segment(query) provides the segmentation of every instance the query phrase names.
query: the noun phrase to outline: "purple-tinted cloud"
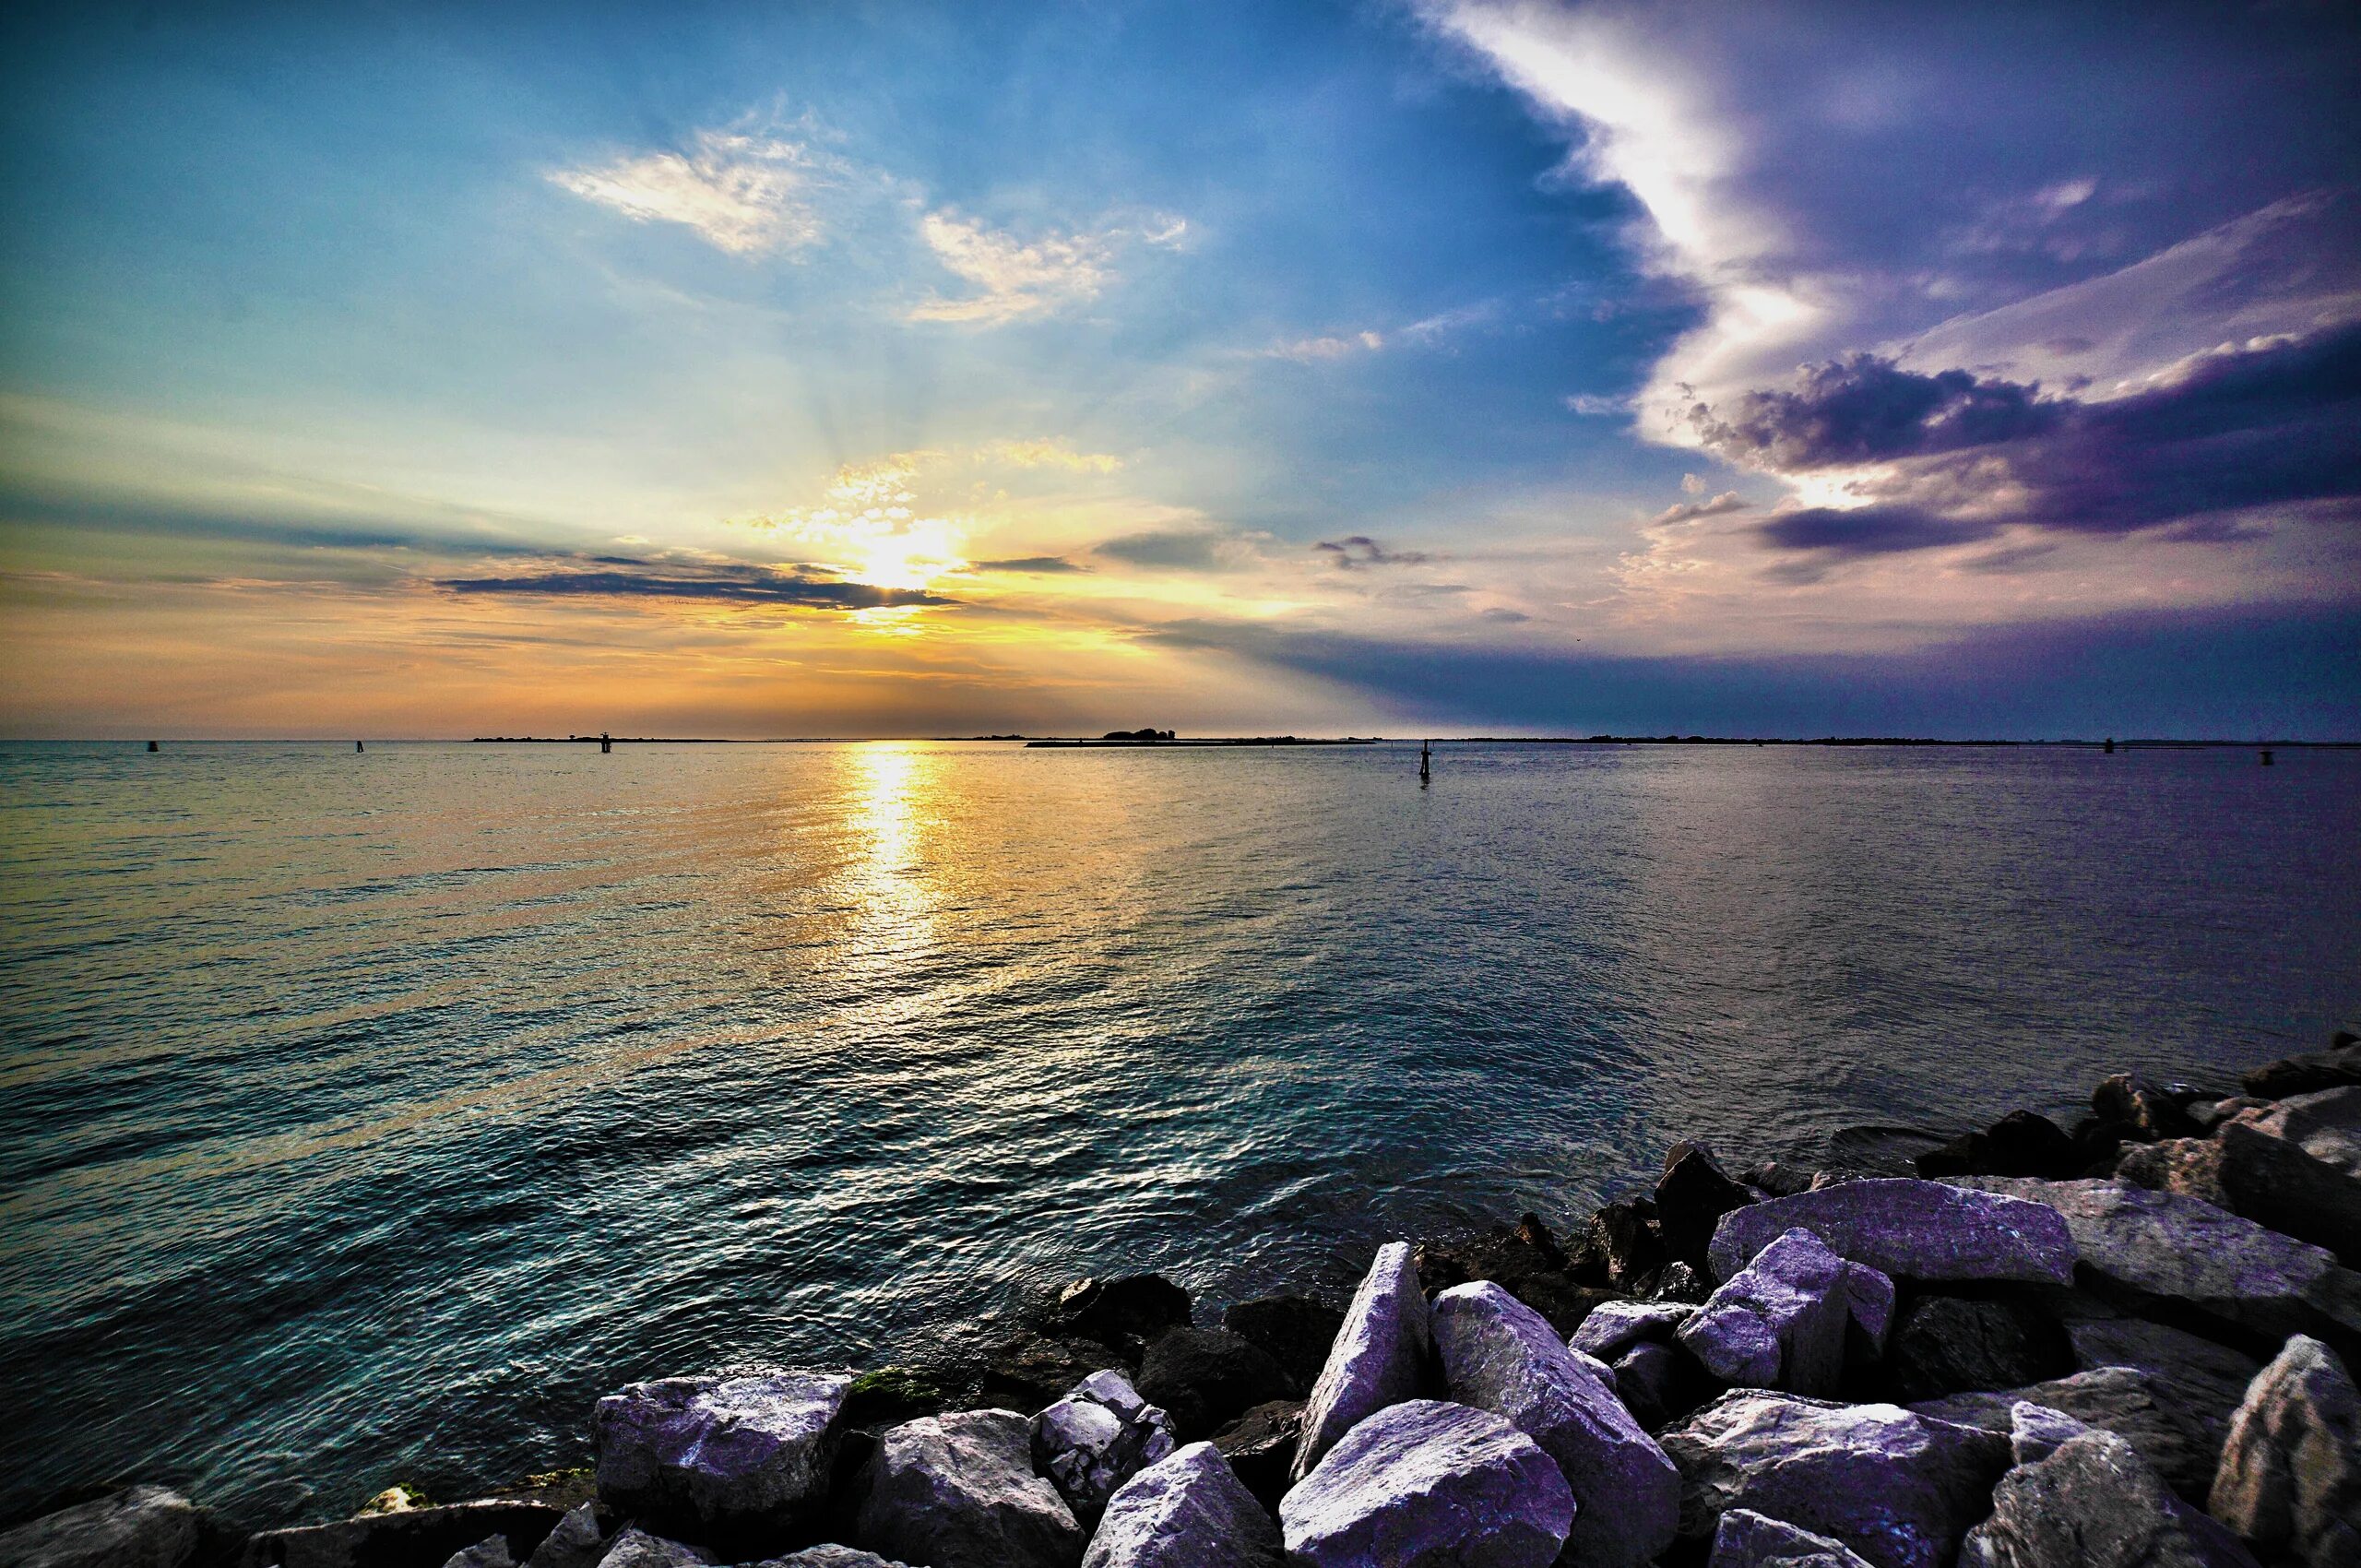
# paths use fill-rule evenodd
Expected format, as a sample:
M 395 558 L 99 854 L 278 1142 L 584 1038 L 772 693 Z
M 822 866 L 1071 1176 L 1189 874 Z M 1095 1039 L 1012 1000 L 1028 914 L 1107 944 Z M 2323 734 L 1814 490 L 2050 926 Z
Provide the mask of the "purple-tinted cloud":
M 1330 564 L 1339 569 L 1353 570 L 1373 567 L 1423 564 L 1430 558 L 1426 552 L 1412 551 L 1390 551 L 1367 535 L 1354 535 L 1336 540 L 1323 540 L 1312 546 L 1315 551 L 1325 554 Z
M 647 571 L 551 571 L 509 576 L 437 579 L 434 586 L 457 594 L 589 598 L 637 598 L 770 604 L 801 608 L 848 610 L 912 605 L 948 605 L 958 601 L 920 590 L 882 588 L 861 583 L 820 579 L 753 566 L 730 566 L 705 569 L 668 568 Z

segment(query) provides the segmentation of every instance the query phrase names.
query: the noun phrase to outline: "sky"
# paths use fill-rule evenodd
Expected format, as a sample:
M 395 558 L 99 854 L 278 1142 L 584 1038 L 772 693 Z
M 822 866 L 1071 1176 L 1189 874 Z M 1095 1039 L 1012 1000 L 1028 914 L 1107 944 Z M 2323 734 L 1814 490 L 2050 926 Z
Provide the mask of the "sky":
M 0 733 L 34 737 L 1098 733 L 1654 733 L 2361 738 L 2361 11 L 2342 4 L 1575 4 L 1565 0 L 616 6 L 18 6 L 0 33 Z

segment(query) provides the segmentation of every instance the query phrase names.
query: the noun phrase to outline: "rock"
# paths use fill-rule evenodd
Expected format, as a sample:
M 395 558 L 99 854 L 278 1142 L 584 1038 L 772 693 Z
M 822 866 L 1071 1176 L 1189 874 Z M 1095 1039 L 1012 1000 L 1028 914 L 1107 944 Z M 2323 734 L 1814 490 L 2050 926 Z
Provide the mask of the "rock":
M 2200 1200 L 2096 1180 L 2053 1183 L 2025 1178 L 1957 1178 L 1962 1187 L 2035 1201 L 2056 1210 L 2067 1222 L 2087 1274 L 2101 1292 L 2139 1308 L 2177 1303 L 2229 1323 L 2274 1336 L 2319 1328 L 2361 1331 L 2361 1277 L 2341 1267 L 2327 1251 L 2283 1236 Z
M 1624 1292 L 1635 1291 L 1659 1273 L 1667 1260 L 1651 1203 L 1627 1201 L 1609 1203 L 1598 1210 L 1587 1226 L 1583 1248 L 1584 1261 L 1581 1270 L 1589 1279 Z
M 2212 1139 L 2189 1137 L 2126 1146 L 2113 1168 L 2113 1179 L 2128 1184 L 2196 1198 L 2229 1211 L 2236 1208 L 2222 1181 L 2223 1145 Z
M 2361 1177 L 2361 1085 L 2291 1096 L 2276 1103 L 2240 1109 L 2228 1120 L 2296 1144 L 2308 1154 L 2351 1176 Z
M 652 1534 L 635 1526 L 623 1530 L 601 1562 L 600 1568 L 691 1568 L 694 1565 L 712 1563 L 713 1558 L 699 1548 Z
M 2094 1113 L 2100 1119 L 2128 1128 L 2142 1140 L 2150 1141 L 2188 1136 L 2197 1129 L 2164 1087 L 2136 1073 L 2117 1074 L 2104 1080 L 2094 1091 L 2090 1100 Z
M 1783 1387 L 1815 1396 L 1835 1394 L 1843 1377 L 1847 1327 L 1851 1313 L 1845 1263 L 1809 1230 L 1795 1228 L 1779 1236 L 1729 1279 L 1677 1332 L 1678 1342 L 1721 1382 L 1756 1387 Z
M 1576 1511 L 1567 1546 L 1579 1562 L 1591 1564 L 1632 1565 L 1646 1562 L 1672 1543 L 1678 1516 L 1679 1473 L 1656 1443 L 1642 1429 L 1616 1395 L 1612 1372 L 1602 1363 L 1568 1348 L 1543 1318 L 1491 1282 L 1477 1282 L 1446 1290 L 1432 1304 L 1432 1328 L 1449 1398 L 1502 1417 L 1538 1444 L 1557 1465 L 1575 1500 Z
M 1388 1406 L 1356 1425 L 1282 1501 L 1279 1515 L 1290 1568 L 1546 1568 L 1559 1556 L 1574 1518 L 1575 1501 L 1557 1466 L 1531 1439 L 1497 1415 L 1456 1404 L 1415 1399 Z
M 2241 1080 L 2248 1094 L 2268 1099 L 2277 1099 L 2348 1086 L 2361 1085 L 2361 1047 L 2347 1045 L 2326 1051 L 2286 1058 L 2247 1072 Z
M 1084 1568 L 1281 1568 L 1284 1550 L 1280 1532 L 1262 1505 L 1238 1479 L 1212 1443 L 1198 1443 L 1181 1449 L 1133 1478 L 1116 1493 L 1088 1549 Z
M 1999 1178 L 1964 1179 L 1958 1185 L 1904 1178 L 1857 1181 L 1733 1211 L 1722 1218 L 1710 1250 L 1714 1273 L 1724 1279 L 1734 1274 L 1774 1237 L 1792 1228 L 1809 1229 L 1836 1253 L 1895 1278 L 1921 1280 L 2011 1280 L 2070 1284 L 2076 1247 L 2067 1226 L 2036 1205 L 2006 1198 L 1995 1192 L 1971 1193 L 1964 1182 L 2002 1182 Z
M 359 1517 L 409 1511 L 417 1508 L 430 1505 L 424 1494 L 407 1484 L 398 1483 L 378 1491 L 362 1504 L 352 1516 Z
M 753 1566 L 753 1568 L 910 1568 L 910 1565 L 886 1560 L 866 1551 L 834 1544 L 827 1544 L 810 1548 Z
M 1346 1313 L 1342 1329 L 1305 1406 L 1301 1436 L 1290 1472 L 1299 1481 L 1355 1425 L 1384 1407 L 1417 1396 L 1422 1387 L 1431 1347 L 1428 1310 L 1406 1243 L 1394 1242 L 1382 1246 Z
M 1711 1536 L 1721 1515 L 1739 1506 L 1840 1541 L 1877 1568 L 1942 1568 L 1970 1523 L 1983 1516 L 1993 1483 L 2010 1463 L 2008 1441 L 2000 1435 L 1929 1419 L 1884 1404 L 1845 1406 L 1780 1393 L 1736 1389 L 1704 1408 L 1661 1440 L 1682 1473 L 1681 1535 L 1696 1539 Z
M 1300 1435 L 1303 1403 L 1295 1399 L 1258 1404 L 1215 1435 L 1211 1441 L 1228 1463 L 1233 1473 L 1265 1507 L 1275 1512 L 1290 1481 L 1290 1464 Z
M 1991 1516 L 1968 1534 L 1960 1555 L 1961 1568 L 2253 1568 L 2252 1560 L 2224 1529 L 2175 1497 L 2124 1439 L 2102 1431 L 2070 1437 L 2044 1457 L 2011 1469 L 1995 1489 Z
M 0 1534 L 0 1563 L 11 1568 L 177 1568 L 195 1553 L 200 1535 L 200 1513 L 184 1495 L 159 1486 L 136 1485 L 95 1500 L 48 1514 Z
M 1066 1286 L 1050 1312 L 1055 1335 L 1114 1345 L 1127 1339 L 1148 1341 L 1172 1327 L 1192 1324 L 1192 1302 L 1188 1291 L 1161 1276 L 1152 1273 L 1107 1278 L 1086 1277 Z
M 1602 1304 L 1588 1315 L 1570 1340 L 1572 1348 L 1610 1363 L 1637 1343 L 1668 1341 L 1675 1331 L 1698 1310 L 1688 1302 L 1617 1301 Z
M 2210 1139 L 2170 1140 L 2127 1152 L 2117 1167 L 2117 1177 L 2134 1185 L 2198 1198 L 2236 1213 L 2286 1236 L 2328 1249 L 2349 1265 L 2361 1258 L 2361 1181 L 2314 1157 L 2296 1144 L 2233 1121 Z
M 1228 1330 L 1169 1329 L 1149 1347 L 1138 1381 L 1139 1394 L 1169 1412 L 1172 1429 L 1181 1442 L 1202 1441 L 1253 1406 L 1293 1396 L 1298 1386 L 1270 1354 Z
M 2095 1430 L 2064 1412 L 2026 1401 L 2019 1401 L 2011 1407 L 2010 1414 L 2012 1461 L 2019 1466 L 2038 1462 L 2072 1438 Z
M 1691 1141 L 1675 1145 L 1667 1156 L 1655 1194 L 1661 1241 L 1668 1257 L 1702 1269 L 1705 1265 L 1707 1250 L 1722 1215 L 1753 1202 L 1752 1194 L 1723 1170 L 1705 1146 Z
M 1417 1251 L 1416 1268 L 1421 1289 L 1430 1296 L 1460 1284 L 1486 1278 L 1499 1284 L 1549 1320 L 1561 1334 L 1570 1334 L 1598 1302 L 1617 1298 L 1618 1292 L 1584 1283 L 1562 1251 L 1536 1216 L 1527 1214 L 1517 1227 L 1496 1226 L 1485 1235 L 1444 1245 L 1424 1244 Z
M 1713 1554 L 1707 1568 L 1869 1568 L 1863 1559 L 1842 1543 L 1743 1508 L 1732 1508 L 1722 1515 L 1714 1538 Z
M 1811 1189 L 1818 1172 L 1791 1163 L 1764 1161 L 1750 1167 L 1740 1174 L 1739 1180 L 1764 1196 L 1790 1196 Z
M 565 1513 L 530 1555 L 526 1568 L 595 1568 L 607 1551 L 595 1504 L 585 1503 Z
M 2234 1414 L 2262 1364 L 2253 1357 L 2182 1330 L 2132 1317 L 2071 1320 L 2064 1325 L 2078 1369 L 2088 1371 L 2115 1365 L 2141 1371 L 2160 1391 L 2166 1404 L 2201 1434 L 2203 1460 L 2210 1467 L 2222 1450 Z
M 2065 1179 L 2078 1174 L 2083 1163 L 2070 1136 L 2047 1118 L 2022 1110 L 2009 1113 L 1984 1132 L 1970 1132 L 1919 1157 L 1914 1161 L 1916 1174 L 1928 1179 L 1956 1175 L 2005 1175 Z
M 525 1559 L 540 1547 L 564 1516 L 561 1510 L 542 1503 L 499 1501 L 417 1508 L 388 1514 L 258 1533 L 249 1539 L 243 1561 L 250 1568 L 365 1568 L 381 1563 L 439 1563 L 495 1534 L 505 1538 L 511 1558 Z
M 857 1484 L 860 1495 L 854 1517 L 854 1544 L 867 1550 L 934 1568 L 1076 1568 L 1087 1538 L 1056 1489 L 1029 1467 L 1027 1419 L 1011 1410 L 977 1410 L 921 1419 L 887 1431 Z
M 1845 1264 L 1843 1285 L 1850 1318 L 1847 1338 L 1848 1360 L 1864 1363 L 1882 1359 L 1892 1333 L 1897 1297 L 1894 1281 L 1870 1266 L 1847 1260 Z
M 1643 1343 L 1631 1347 L 1612 1366 L 1616 1395 L 1646 1431 L 1659 1431 L 1683 1405 L 1681 1367 L 1670 1346 L 1657 1343 Z
M 1941 1134 L 1920 1128 L 1881 1125 L 1861 1125 L 1839 1129 L 1828 1138 L 1828 1170 L 1820 1175 L 1844 1179 L 1910 1176 L 1916 1160 L 1947 1142 Z
M 1222 1327 L 1268 1353 L 1300 1388 L 1308 1391 L 1324 1364 L 1343 1323 L 1343 1313 L 1312 1299 L 1290 1293 L 1235 1304 L 1223 1313 Z
M 1176 1444 L 1171 1419 L 1164 1410 L 1147 1403 L 1121 1372 L 1106 1369 L 1081 1382 L 1060 1401 L 1037 1413 L 1030 1423 L 1029 1443 L 1033 1467 L 1055 1485 L 1080 1523 L 1086 1526 L 1095 1522 L 1116 1490 L 1138 1471 L 1173 1453 Z
M 2184 1108 L 2201 1133 L 2209 1133 L 2223 1123 L 2247 1110 L 2268 1111 L 2275 1102 L 2248 1096 L 2236 1096 L 2207 1102 L 2201 1101 Z
M 1656 1285 L 1649 1299 L 1654 1301 L 1701 1304 L 1710 1295 L 1713 1286 L 1710 1277 L 1701 1267 L 1681 1260 L 1674 1260 L 1667 1265 L 1658 1277 Z
M 1038 1409 L 1060 1398 L 1063 1393 L 1097 1371 L 1137 1362 L 1109 1345 L 1095 1340 L 1050 1336 L 1026 1331 L 1018 1333 L 1001 1344 L 987 1360 L 980 1381 L 983 1397 L 1026 1409 Z
M 816 1516 L 827 1501 L 829 1480 L 843 1430 L 840 1417 L 851 1377 L 815 1371 L 757 1370 L 637 1383 L 598 1401 L 592 1422 L 599 1494 L 611 1507 L 703 1541 L 798 1529 Z
M 2168 1391 L 2143 1373 L 2129 1368 L 2107 1368 L 2011 1390 L 1959 1394 L 1910 1406 L 1918 1414 L 2004 1434 L 2011 1430 L 2011 1409 L 2020 1401 L 2043 1406 L 2126 1439 L 2160 1475 L 2182 1495 L 2201 1503 L 2212 1481 L 2213 1461 L 2201 1427 L 2175 1405 Z
M 454 1554 L 443 1564 L 443 1568 L 516 1568 L 516 1562 L 509 1553 L 506 1539 L 495 1534 L 478 1544 Z
M 2255 1381 L 2236 1414 L 2210 1494 L 2210 1511 L 2263 1556 L 2290 1558 L 2311 1568 L 2347 1568 L 2361 1562 L 2361 1393 L 2334 1351 L 2310 1336 L 2296 1336 Z
M 939 1414 L 954 1403 L 954 1393 L 942 1378 L 926 1371 L 904 1366 L 889 1366 L 862 1372 L 854 1378 L 846 1398 L 841 1419 L 848 1429 L 873 1432 L 922 1416 Z
M 1896 1401 L 1907 1404 L 1964 1391 L 2014 1388 L 2066 1373 L 2072 1369 L 2071 1350 L 2062 1331 L 2047 1316 L 2016 1301 L 1930 1296 L 1919 1298 L 1903 1315 L 1888 1357 L 1888 1385 Z

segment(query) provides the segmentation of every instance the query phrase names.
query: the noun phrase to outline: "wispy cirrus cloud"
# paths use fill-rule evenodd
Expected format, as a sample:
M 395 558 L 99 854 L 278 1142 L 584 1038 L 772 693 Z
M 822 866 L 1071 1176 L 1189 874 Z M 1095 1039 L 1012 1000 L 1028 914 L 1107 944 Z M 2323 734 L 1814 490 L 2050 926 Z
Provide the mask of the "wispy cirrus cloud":
M 979 291 L 960 296 L 930 295 L 905 313 L 908 321 L 994 326 L 1050 315 L 1094 302 L 1113 279 L 1117 255 L 1132 244 L 1168 248 L 1182 243 L 1188 229 L 1185 220 L 1159 213 L 1139 223 L 1050 233 L 1027 241 L 949 208 L 929 212 L 920 220 L 920 235 L 941 266 Z
M 824 143 L 824 133 L 809 115 L 787 125 L 749 119 L 730 127 L 696 130 L 683 148 L 627 154 L 608 162 L 554 171 L 547 177 L 559 187 L 639 221 L 683 225 L 714 247 L 734 255 L 794 255 L 820 243 L 826 232 L 815 197 L 848 173 L 850 165 Z
M 434 586 L 453 594 L 733 602 L 810 609 L 846 610 L 949 605 L 957 601 L 931 592 L 813 576 L 804 572 L 740 564 L 701 566 L 616 557 L 596 559 L 592 569 L 559 568 L 509 576 L 434 579 Z

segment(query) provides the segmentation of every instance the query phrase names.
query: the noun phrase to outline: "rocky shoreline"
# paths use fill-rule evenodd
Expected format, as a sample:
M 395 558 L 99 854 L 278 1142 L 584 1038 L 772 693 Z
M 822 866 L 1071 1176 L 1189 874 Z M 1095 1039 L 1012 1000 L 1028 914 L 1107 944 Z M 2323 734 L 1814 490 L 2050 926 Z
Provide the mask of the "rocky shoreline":
M 2071 1128 L 2023 1111 L 1939 1146 L 1842 1138 L 1830 1169 L 1730 1168 L 1702 1144 L 1675 1145 L 1646 1194 L 1609 1203 L 1563 1238 L 1534 1215 L 1463 1241 L 1385 1244 L 1345 1306 L 1289 1294 L 1241 1303 L 1201 1325 L 1187 1290 L 1155 1274 L 1077 1281 L 968 1376 L 748 1366 L 633 1384 L 599 1401 L 590 1421 L 598 1464 L 477 1502 L 430 1506 L 397 1486 L 350 1520 L 233 1537 L 168 1489 L 131 1486 L 0 1532 L 0 1568 L 676 1568 L 694 1563 L 766 1563 L 771 1568 L 1636 1568 L 1649 1562 L 1727 1568 L 2067 1568 L 2067 1564 L 2361 1565 L 2361 1042 L 2341 1034 L 2328 1051 L 2256 1067 L 2229 1098 L 2126 1073 L 2101 1083 Z

